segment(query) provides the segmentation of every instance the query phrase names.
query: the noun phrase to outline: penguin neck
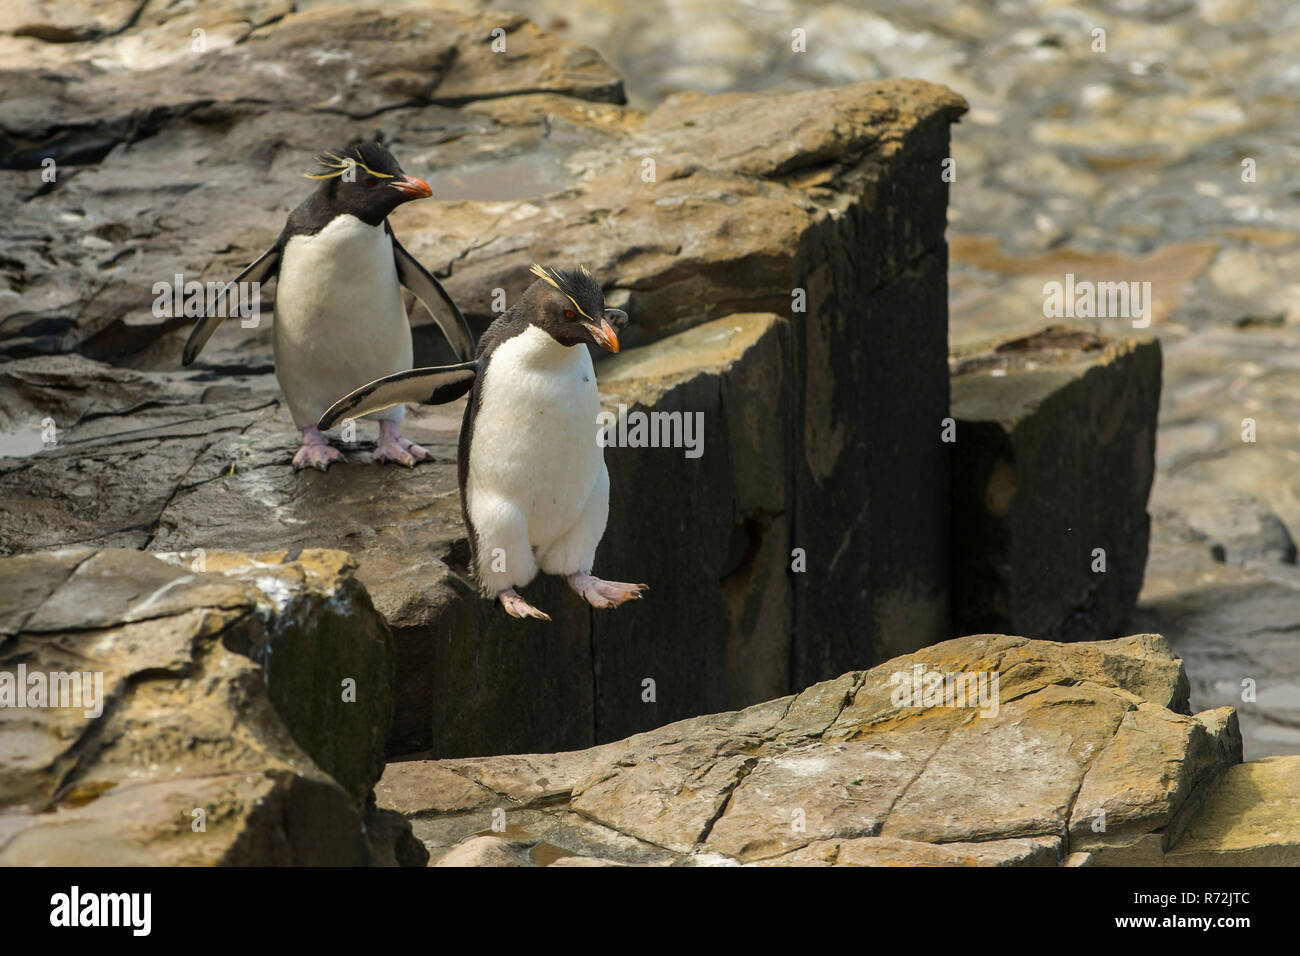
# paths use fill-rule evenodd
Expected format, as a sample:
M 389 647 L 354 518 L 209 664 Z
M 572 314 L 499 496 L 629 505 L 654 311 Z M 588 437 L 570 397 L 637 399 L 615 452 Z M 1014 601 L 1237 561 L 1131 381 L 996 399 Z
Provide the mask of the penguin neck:
M 548 333 L 540 327 L 530 324 L 519 335 L 520 342 L 514 352 L 515 361 L 524 366 L 540 369 L 561 368 L 581 362 L 582 356 L 587 350 L 580 346 L 566 346 L 558 342 Z

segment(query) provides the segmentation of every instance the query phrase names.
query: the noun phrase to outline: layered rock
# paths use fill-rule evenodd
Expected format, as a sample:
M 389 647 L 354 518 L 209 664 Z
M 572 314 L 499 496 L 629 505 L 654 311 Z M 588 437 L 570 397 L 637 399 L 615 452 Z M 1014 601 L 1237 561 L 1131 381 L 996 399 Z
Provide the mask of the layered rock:
M 647 115 L 621 106 L 618 79 L 590 50 L 548 39 L 514 16 L 251 5 L 194 12 L 148 5 L 134 20 L 24 7 L 7 42 L 20 63 L 48 54 L 41 33 L 100 39 L 44 61 L 47 73 L 15 68 L 1 77 L 15 105 L 5 154 L 11 167 L 57 161 L 54 184 L 24 172 L 30 199 L 3 208 L 16 225 L 4 349 L 11 358 L 0 415 L 3 550 L 9 553 L 79 543 L 165 550 L 342 547 L 359 556 L 358 576 L 393 629 L 399 656 L 395 753 L 433 748 L 441 755 L 583 747 L 685 716 L 746 705 L 947 636 L 947 447 L 934 439 L 947 407 L 943 156 L 964 102 L 941 87 L 899 80 L 773 97 L 680 95 Z M 453 465 L 459 405 L 411 416 L 410 432 L 436 455 L 412 474 L 359 466 L 294 476 L 288 467 L 294 439 L 270 373 L 269 326 L 221 328 L 193 372 L 175 370 L 189 320 L 151 314 L 155 281 L 228 278 L 268 244 L 304 191 L 300 173 L 316 150 L 378 132 L 443 201 L 406 206 L 392 217 L 395 231 L 445 282 L 479 330 L 527 285 L 530 262 L 584 263 L 605 281 L 609 302 L 631 312 L 626 354 L 601 370 L 613 406 L 704 415 L 704 450 L 611 448 L 612 516 L 597 571 L 650 583 L 652 596 L 633 607 L 595 616 L 558 582 L 539 582 L 528 595 L 556 619 L 551 629 L 513 621 L 471 594 Z M 423 310 L 413 309 L 419 362 L 444 356 Z M 241 84 L 273 60 L 283 68 L 249 95 Z M 207 29 L 205 51 L 191 50 L 190 29 Z M 509 52 L 490 50 L 499 25 Z
M 308 550 L 291 557 L 282 552 L 251 557 L 227 552 L 151 555 L 129 550 L 71 549 L 0 560 L 0 818 L 0 862 L 11 865 L 358 864 L 424 861 L 403 820 L 367 807 L 368 796 L 383 767 L 383 747 L 392 713 L 392 652 L 387 627 L 352 574 L 353 562 L 340 552 Z
M 1241 736 L 1230 708 L 1188 716 L 1186 674 L 1161 637 L 1141 635 L 1110 641 L 1062 644 L 983 634 L 952 640 L 741 711 L 695 718 L 581 752 L 391 763 L 375 791 L 380 805 L 406 816 L 436 862 L 445 865 L 545 865 L 577 857 L 589 865 L 1031 865 L 1159 863 L 1214 816 L 1220 778 L 1241 761 Z M 1262 820 L 1276 819 L 1286 792 L 1275 787 L 1257 796 L 1253 840 L 1264 844 Z M 1286 836 L 1274 834 L 1281 853 L 1290 852 Z M 974 677 L 974 684 L 947 682 L 954 675 Z
M 952 415 L 955 423 L 952 521 L 953 615 L 956 632 L 1004 631 L 1057 641 L 1112 637 L 1127 619 L 1141 590 L 1151 528 L 1146 508 L 1154 470 L 1154 442 L 1160 390 L 1160 347 L 1155 341 L 1107 340 L 1100 335 L 1052 326 L 1042 332 L 959 353 L 954 360 Z

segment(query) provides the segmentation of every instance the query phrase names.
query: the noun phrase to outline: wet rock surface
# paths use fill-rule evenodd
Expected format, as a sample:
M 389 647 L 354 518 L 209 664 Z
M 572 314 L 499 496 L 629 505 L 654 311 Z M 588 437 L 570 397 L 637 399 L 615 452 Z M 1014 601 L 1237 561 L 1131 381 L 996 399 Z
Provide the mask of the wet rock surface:
M 1241 766 L 1241 735 L 1231 708 L 1187 715 L 1187 676 L 1163 639 L 1153 635 L 1066 644 L 986 635 L 956 639 L 741 711 L 695 718 L 577 753 L 392 762 L 375 790 L 379 805 L 406 816 L 436 865 L 576 865 L 855 865 L 1058 866 L 1170 861 L 1188 834 L 1204 834 L 1215 799 L 1248 804 L 1247 824 L 1233 836 L 1195 836 L 1195 847 L 1241 840 L 1279 861 L 1292 851 L 1294 841 L 1276 827 L 1289 792 L 1273 769 L 1267 787 L 1223 790 Z M 940 680 L 927 703 L 925 677 L 916 677 L 917 698 L 900 696 L 918 674 L 986 674 L 999 673 L 998 707 L 986 707 Z
M 367 799 L 383 768 L 383 746 L 392 712 L 392 652 L 387 627 L 352 574 L 353 561 L 341 552 L 306 550 L 296 554 L 148 554 L 132 550 L 82 548 L 0 559 L 0 700 L 0 812 L 0 862 L 9 865 L 342 864 L 424 862 L 403 820 L 367 807 Z
M 395 142 L 408 167 L 504 164 L 552 135 L 544 105 L 530 108 L 528 130 L 451 106 L 561 93 L 576 106 L 556 121 L 558 142 L 595 148 L 604 143 L 580 105 L 622 101 L 619 78 L 589 49 L 548 38 L 522 17 L 494 15 L 484 19 L 426 7 L 415 17 L 328 6 L 294 12 L 287 2 L 208 4 L 201 9 L 149 2 L 121 33 L 94 43 L 50 46 L 16 25 L 20 36 L 1 37 L 7 68 L 0 76 L 7 102 L 0 166 L 41 171 L 43 162 L 55 162 L 53 184 L 33 173 L 17 177 L 3 202 L 11 237 L 5 260 L 6 293 L 0 299 L 6 357 L 71 351 L 121 364 L 170 369 L 192 319 L 153 317 L 151 286 L 181 272 L 187 279 L 228 280 L 275 240 L 289 211 L 306 195 L 301 177 L 316 152 L 378 133 Z M 266 368 L 267 324 L 255 336 L 231 322 L 203 358 L 208 368 Z M 428 264 L 442 274 L 485 234 L 480 219 L 455 237 L 439 229 L 439 253 Z M 489 46 L 494 27 L 505 31 L 511 55 L 495 56 Z M 438 209 L 421 222 L 394 219 L 401 236 L 441 218 Z M 465 306 L 488 313 L 491 285 Z M 457 160 L 430 154 L 449 140 Z M 538 160 L 554 159 L 558 152 L 544 142 Z

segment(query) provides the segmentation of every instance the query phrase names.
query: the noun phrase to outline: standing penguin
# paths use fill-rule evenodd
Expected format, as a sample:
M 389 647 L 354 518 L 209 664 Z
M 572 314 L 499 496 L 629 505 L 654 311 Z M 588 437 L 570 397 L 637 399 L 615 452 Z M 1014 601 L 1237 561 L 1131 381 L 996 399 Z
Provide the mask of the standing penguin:
M 571 588 L 595 608 L 611 608 L 642 595 L 646 585 L 604 581 L 590 574 L 608 516 L 609 480 L 598 435 L 599 395 L 587 342 L 616 353 L 620 346 L 609 320 L 624 321 L 626 313 L 605 307 L 602 288 L 585 268 L 569 272 L 533 265 L 536 278 L 513 308 L 498 318 L 481 337 L 475 361 L 442 367 L 416 369 L 381 378 L 340 399 L 321 417 L 319 428 L 329 428 L 340 419 L 411 402 L 442 405 L 470 391 L 459 440 L 459 479 L 463 516 L 469 536 L 472 568 L 484 596 L 498 600 L 510 615 L 550 620 L 548 615 L 529 604 L 515 589 L 529 583 L 539 571 L 565 576 Z
M 462 363 L 473 355 L 473 340 L 465 319 L 438 280 L 404 249 L 393 234 L 386 217 L 400 204 L 432 195 L 424 180 L 406 176 L 390 152 L 378 143 L 365 143 L 319 159 L 324 171 L 306 176 L 321 181 L 319 188 L 292 212 L 275 244 L 234 281 L 265 281 L 278 274 L 274 327 L 275 371 L 303 443 L 292 461 L 295 470 L 311 466 L 323 471 L 342 456 L 317 429 L 317 421 L 340 392 L 410 367 L 413 355 L 412 336 L 400 289 L 403 284 L 426 306 Z M 392 461 L 411 467 L 429 452 L 399 434 L 405 408 L 399 405 L 379 413 L 380 438 L 373 456 L 376 461 Z M 206 316 L 195 326 L 185 346 L 182 364 L 190 366 L 222 320 L 222 316 Z M 451 315 L 439 315 L 432 306 L 436 298 L 445 304 Z

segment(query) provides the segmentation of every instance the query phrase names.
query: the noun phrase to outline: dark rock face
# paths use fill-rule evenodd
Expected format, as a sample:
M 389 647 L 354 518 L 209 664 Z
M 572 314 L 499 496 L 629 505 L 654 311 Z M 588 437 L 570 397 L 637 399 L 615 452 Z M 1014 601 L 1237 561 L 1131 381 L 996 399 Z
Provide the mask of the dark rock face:
M 1151 524 L 1145 507 L 1153 478 L 1155 426 L 1160 392 L 1160 347 L 1155 341 L 1107 341 L 1087 332 L 1052 329 L 955 358 L 952 415 L 956 422 L 953 488 L 953 592 L 955 629 L 960 633 L 1011 631 L 1042 639 L 1072 641 L 1114 636 L 1132 610 L 1142 585 Z
M 610 360 L 600 368 L 604 409 L 633 423 L 644 414 L 695 416 L 702 425 L 698 458 L 679 448 L 608 448 L 606 454 L 612 486 L 611 520 L 596 561 L 615 578 L 653 581 L 651 593 L 627 622 L 614 615 L 593 615 L 592 636 L 597 741 L 715 709 L 724 700 L 762 701 L 789 688 L 793 625 L 793 576 L 790 572 L 793 442 L 790 322 L 771 314 L 741 314 L 723 318 Z
M 864 201 L 846 204 L 843 214 L 826 220 L 804 237 L 798 257 L 816 307 L 796 326 L 796 504 L 793 543 L 819 553 L 816 568 L 796 579 L 796 643 L 792 659 L 792 690 L 950 636 L 947 547 L 949 446 L 939 441 L 941 422 L 948 413 L 946 244 L 944 238 L 946 189 L 935 174 L 948 150 L 947 124 L 922 123 L 909 130 L 880 138 L 880 150 L 899 161 L 861 169 Z
M 130 550 L 73 549 L 0 559 L 0 682 L 12 681 L 25 706 L 7 698 L 0 719 L 0 863 L 118 865 L 422 863 L 410 845 L 409 829 L 365 805 L 381 770 L 392 711 L 392 652 L 387 627 L 351 573 L 354 563 L 340 552 L 305 550 L 291 560 L 283 552 L 252 557 L 227 552 L 152 555 Z M 31 697 L 42 682 L 51 690 L 44 700 Z
M 779 96 L 677 96 L 648 115 L 622 107 L 619 78 L 588 49 L 548 39 L 518 17 L 422 11 L 413 16 L 262 3 L 207 20 L 208 52 L 175 48 L 191 26 L 183 11 L 147 9 L 126 27 L 112 14 L 68 11 L 56 26 L 81 36 L 121 28 L 136 46 L 119 72 L 80 52 L 54 64 L 60 83 L 17 69 L 2 77 L 15 103 L 4 153 L 11 168 L 58 160 L 57 183 L 14 172 L 30 189 L 0 209 L 15 222 L 11 287 L 22 292 L 5 314 L 0 422 L 0 549 L 9 554 L 76 544 L 167 551 L 345 549 L 392 634 L 397 664 L 390 752 L 458 755 L 583 747 L 687 716 L 748 705 L 947 636 L 947 448 L 934 437 L 947 407 L 943 156 L 963 101 L 941 87 L 901 80 Z M 516 621 L 474 596 L 467 578 L 453 457 L 462 405 L 413 413 L 407 431 L 435 454 L 412 473 L 364 465 L 370 434 L 346 451 L 357 464 L 296 476 L 288 466 L 295 440 L 271 373 L 268 326 L 221 328 L 192 371 L 176 368 L 190 319 L 154 317 L 152 283 L 173 277 L 227 279 L 269 243 L 304 190 L 300 174 L 318 149 L 379 132 L 411 173 L 428 178 L 439 201 L 406 205 L 393 216 L 394 231 L 445 283 L 480 330 L 527 285 L 530 263 L 585 264 L 605 283 L 609 303 L 631 312 L 624 353 L 600 368 L 607 408 L 703 416 L 703 455 L 694 459 L 681 448 L 608 448 L 613 506 L 596 573 L 651 584 L 650 597 L 616 612 L 593 613 L 557 581 L 539 580 L 528 596 L 556 619 L 550 628 Z M 413 308 L 418 364 L 444 358 L 427 316 Z M 247 80 L 271 62 L 282 68 L 247 96 Z M 503 26 L 510 54 L 490 53 L 490 31 Z M 51 114 L 76 120 L 55 130 Z

